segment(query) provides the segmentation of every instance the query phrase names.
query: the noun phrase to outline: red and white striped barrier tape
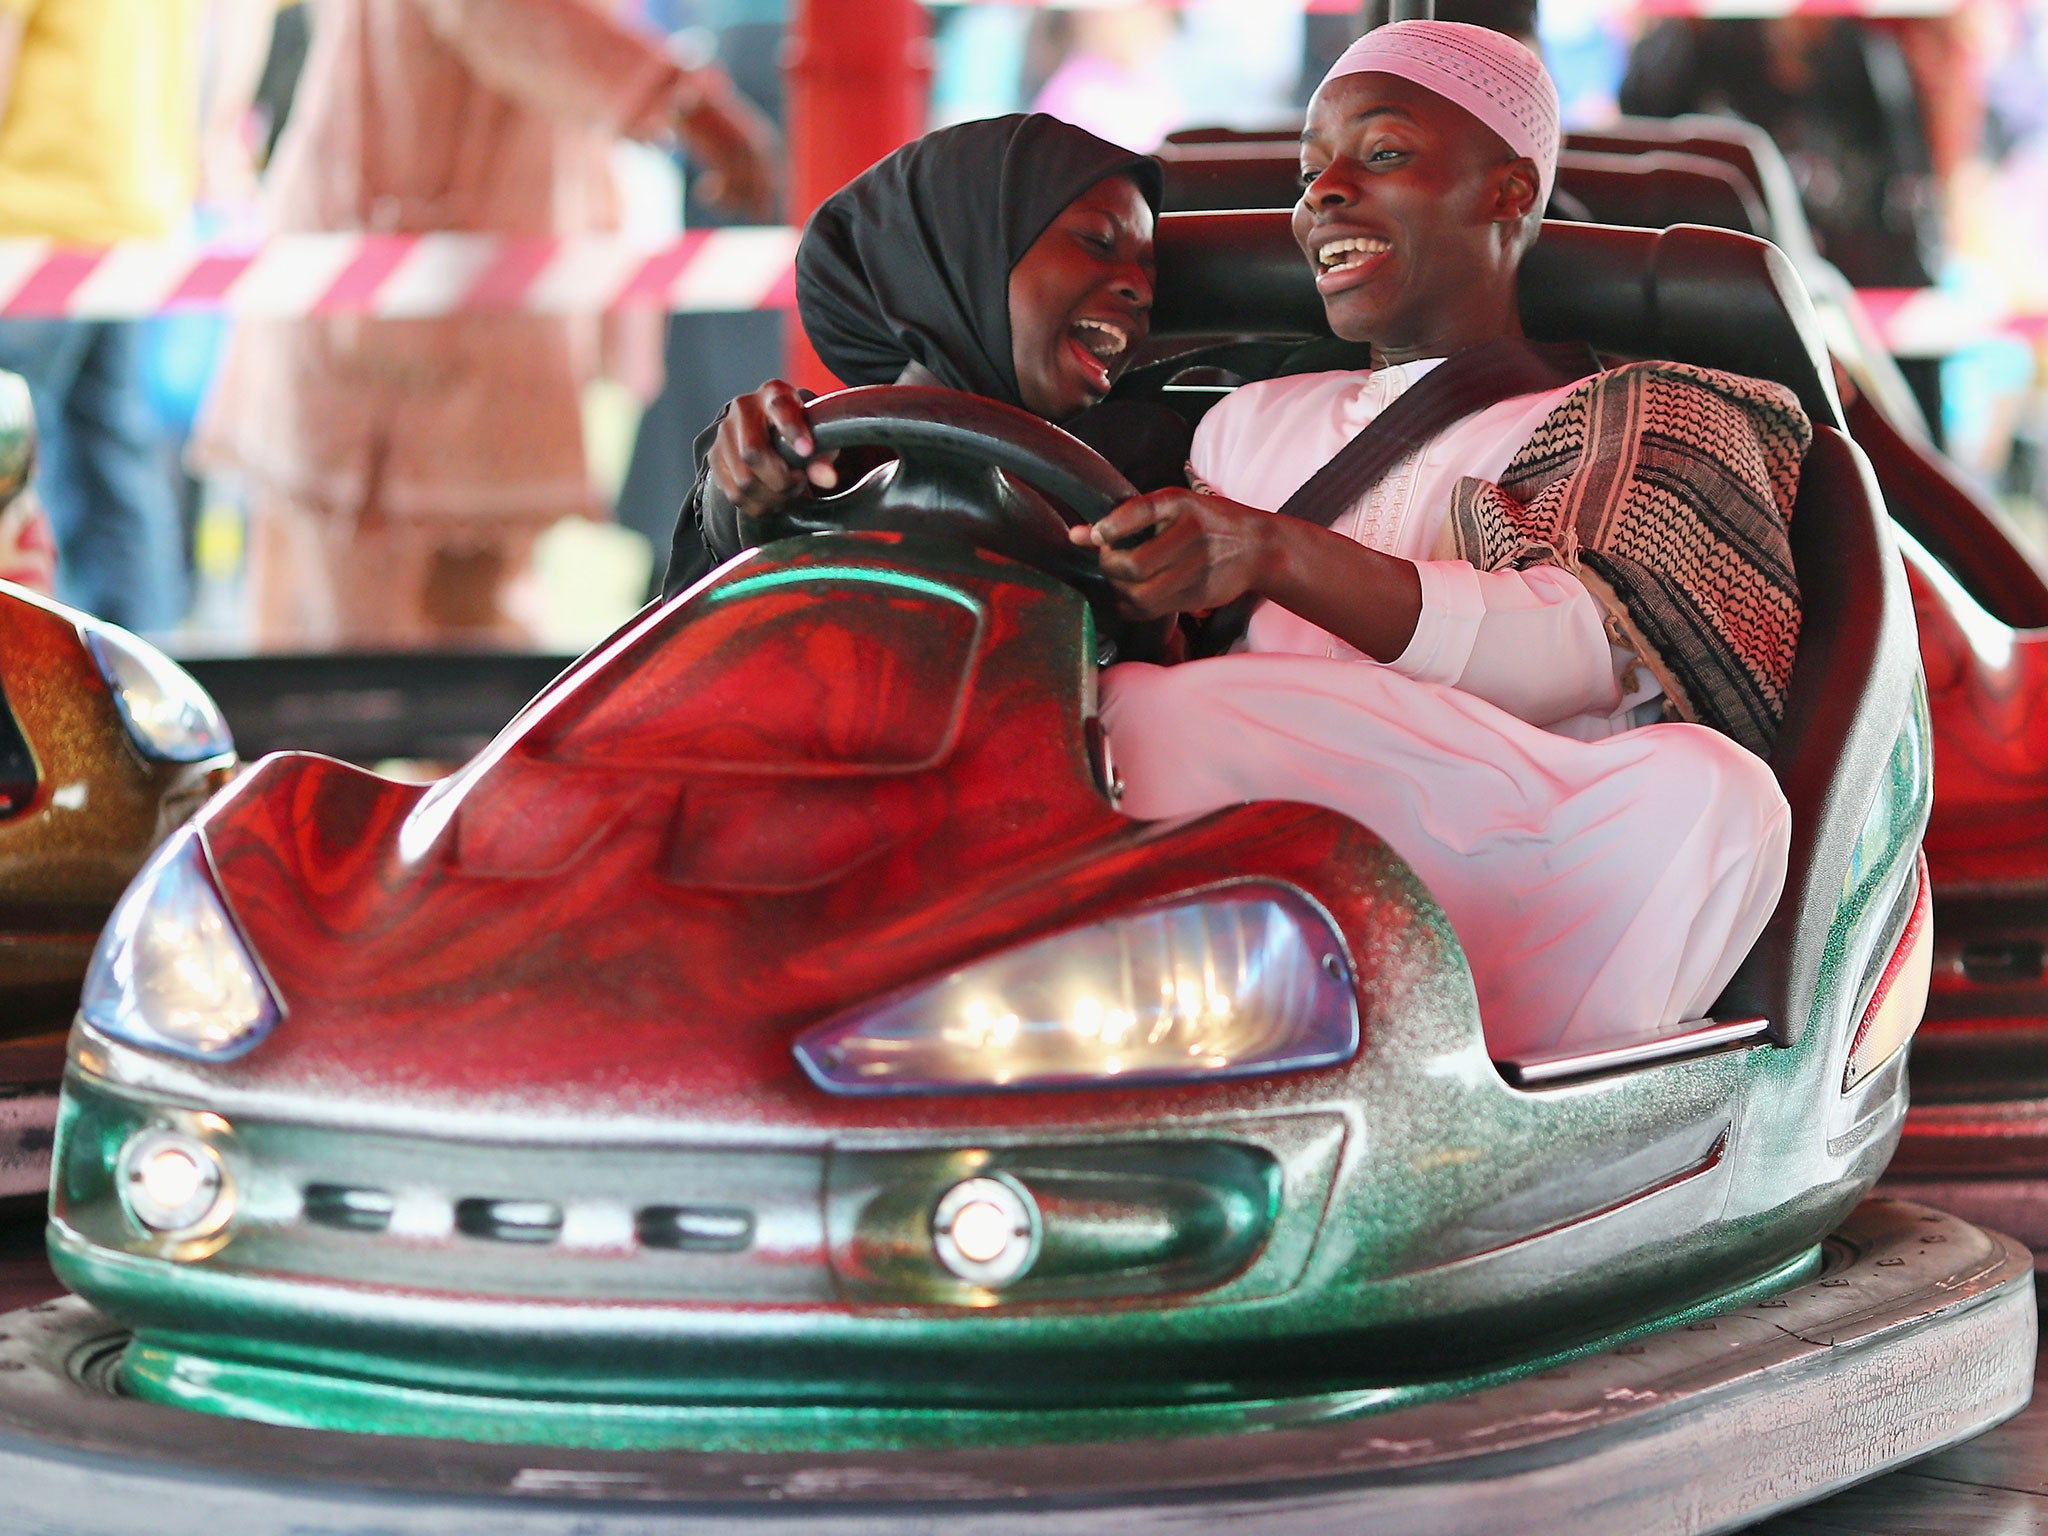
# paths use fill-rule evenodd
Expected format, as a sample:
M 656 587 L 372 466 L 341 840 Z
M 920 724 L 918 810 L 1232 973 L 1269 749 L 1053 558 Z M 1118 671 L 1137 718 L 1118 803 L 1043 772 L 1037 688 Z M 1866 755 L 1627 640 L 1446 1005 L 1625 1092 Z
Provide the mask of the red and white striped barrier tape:
M 102 249 L 61 247 L 38 241 L 0 240 L 0 318 L 138 319 L 161 314 L 217 312 L 245 319 L 347 314 L 398 319 L 494 312 L 566 314 L 644 307 L 679 312 L 742 312 L 791 306 L 796 230 L 777 226 L 694 231 L 668 242 L 603 238 L 558 241 L 458 234 L 401 235 L 311 234 L 277 236 L 257 246 L 133 241 Z M 1969 300 L 1941 289 L 1864 290 L 1863 305 L 1888 349 L 1906 356 L 1938 355 L 1999 334 L 2048 343 L 2048 313 L 2013 312 L 1992 300 Z
M 253 246 L 136 241 L 101 249 L 62 247 L 39 241 L 0 240 L 0 318 L 128 319 L 167 313 L 214 310 L 240 317 L 290 318 L 327 314 L 354 314 L 386 318 L 428 318 L 475 312 L 586 313 L 651 306 L 677 312 L 734 312 L 786 306 L 792 299 L 790 268 L 798 232 L 779 226 L 694 231 L 667 242 L 606 238 L 547 240 L 472 234 L 372 235 L 341 233 L 282 235 Z

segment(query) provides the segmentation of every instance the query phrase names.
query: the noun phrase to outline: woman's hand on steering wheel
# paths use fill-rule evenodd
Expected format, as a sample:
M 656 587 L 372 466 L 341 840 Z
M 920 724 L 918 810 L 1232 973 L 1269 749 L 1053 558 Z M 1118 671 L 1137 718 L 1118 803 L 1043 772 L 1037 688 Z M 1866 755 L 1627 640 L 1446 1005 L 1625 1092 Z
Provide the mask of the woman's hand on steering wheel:
M 1268 561 L 1274 516 L 1219 497 L 1176 487 L 1126 501 L 1097 523 L 1072 527 L 1069 536 L 1075 544 L 1095 546 L 1102 571 L 1117 591 L 1122 609 L 1135 618 L 1156 618 L 1178 613 L 1200 613 L 1220 607 L 1258 587 Z M 1149 532 L 1151 536 L 1131 548 L 1115 547 Z
M 836 453 L 818 454 L 802 397 L 793 385 L 774 379 L 759 389 L 732 401 L 719 424 L 707 461 L 714 485 L 743 516 L 757 518 L 772 516 L 809 495 L 813 487 L 826 491 L 837 487 Z

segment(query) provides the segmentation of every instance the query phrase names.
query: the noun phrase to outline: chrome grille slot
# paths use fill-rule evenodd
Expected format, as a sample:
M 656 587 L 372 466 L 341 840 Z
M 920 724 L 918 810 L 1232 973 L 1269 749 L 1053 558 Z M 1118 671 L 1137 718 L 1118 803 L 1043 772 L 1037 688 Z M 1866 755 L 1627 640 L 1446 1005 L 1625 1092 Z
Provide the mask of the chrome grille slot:
M 639 1211 L 636 1223 L 640 1243 L 645 1247 L 694 1252 L 741 1252 L 751 1245 L 754 1234 L 754 1213 L 742 1208 L 698 1206 L 651 1206 Z
M 303 1192 L 303 1207 L 306 1220 L 328 1227 L 361 1232 L 382 1232 L 388 1228 L 395 1209 L 394 1197 L 384 1190 L 327 1183 L 314 1183 L 306 1186 Z
M 457 1202 L 455 1208 L 455 1224 L 458 1230 L 472 1237 L 499 1241 L 538 1244 L 552 1243 L 560 1236 L 563 1224 L 563 1209 L 553 1202 L 527 1199 L 466 1198 Z

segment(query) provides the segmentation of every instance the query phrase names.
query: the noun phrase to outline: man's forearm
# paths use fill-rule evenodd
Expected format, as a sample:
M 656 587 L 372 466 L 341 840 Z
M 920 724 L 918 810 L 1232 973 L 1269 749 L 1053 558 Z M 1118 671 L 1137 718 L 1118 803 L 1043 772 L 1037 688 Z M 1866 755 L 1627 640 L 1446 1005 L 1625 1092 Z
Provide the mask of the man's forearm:
M 1253 588 L 1259 594 L 1381 662 L 1391 662 L 1407 650 L 1421 616 L 1421 583 L 1415 565 L 1310 523 L 1274 515 Z

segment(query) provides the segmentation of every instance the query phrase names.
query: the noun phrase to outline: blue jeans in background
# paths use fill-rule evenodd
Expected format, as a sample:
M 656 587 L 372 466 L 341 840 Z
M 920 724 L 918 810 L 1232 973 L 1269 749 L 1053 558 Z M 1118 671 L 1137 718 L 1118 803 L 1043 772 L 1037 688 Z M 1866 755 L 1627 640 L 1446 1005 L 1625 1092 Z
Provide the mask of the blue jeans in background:
M 40 441 L 36 484 L 51 518 L 58 551 L 58 595 L 65 601 L 132 630 L 160 632 L 174 627 L 184 615 L 186 596 L 179 515 L 159 422 L 145 392 L 142 326 L 134 321 L 0 320 L 0 366 L 24 375 L 32 394 Z

